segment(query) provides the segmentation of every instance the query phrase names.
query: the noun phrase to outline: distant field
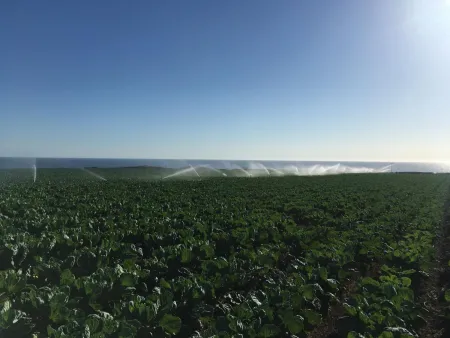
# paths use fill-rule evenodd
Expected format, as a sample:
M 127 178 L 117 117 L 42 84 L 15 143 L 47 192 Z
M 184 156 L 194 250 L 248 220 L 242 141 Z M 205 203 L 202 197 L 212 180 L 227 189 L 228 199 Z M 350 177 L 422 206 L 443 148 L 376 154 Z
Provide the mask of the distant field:
M 155 180 L 168 179 L 172 180 L 183 179 L 191 179 L 221 177 L 240 177 L 261 176 L 280 176 L 275 172 L 269 173 L 260 169 L 254 169 L 250 172 L 236 169 L 213 169 L 206 167 L 189 167 L 181 169 L 166 168 L 160 167 L 127 167 L 123 168 L 77 168 L 37 169 L 36 172 L 37 180 L 51 180 L 53 181 L 61 179 L 66 180 L 99 180 L 99 176 L 108 180 L 126 179 L 127 180 Z M 26 169 L 0 169 L 0 183 L 7 180 L 12 181 L 25 180 L 34 181 L 34 171 L 31 167 Z
M 448 214 L 450 175 L 377 174 L 339 175 L 308 177 L 260 177 L 251 179 L 235 178 L 226 170 L 218 172 L 209 179 L 201 179 L 192 171 L 191 180 L 161 179 L 173 173 L 173 169 L 136 167 L 116 169 L 38 169 L 35 183 L 31 169 L 0 171 L 0 337 L 277 337 L 399 337 L 426 336 L 445 327 L 446 283 L 437 284 L 444 238 L 443 218 Z M 427 298 L 431 292 L 443 293 L 433 300 Z
M 85 180 L 89 179 L 106 180 L 112 179 L 145 180 L 157 180 L 166 179 L 175 180 L 180 179 L 184 180 L 189 179 L 223 177 L 260 177 L 269 176 L 273 177 L 288 176 L 322 176 L 338 174 L 375 173 L 390 173 L 392 169 L 390 165 L 379 168 L 375 168 L 351 166 L 336 164 L 337 165 L 286 166 L 277 168 L 271 167 L 267 167 L 260 163 L 251 163 L 250 167 L 242 167 L 233 163 L 229 169 L 217 168 L 209 164 L 202 164 L 188 165 L 182 168 L 176 168 L 156 166 L 112 167 L 58 168 L 37 168 L 30 164 L 28 168 L 12 169 L 0 169 L 0 182 L 7 180 L 18 180 L 22 179 L 34 181 L 36 179 L 52 180 L 59 179 L 70 179 Z

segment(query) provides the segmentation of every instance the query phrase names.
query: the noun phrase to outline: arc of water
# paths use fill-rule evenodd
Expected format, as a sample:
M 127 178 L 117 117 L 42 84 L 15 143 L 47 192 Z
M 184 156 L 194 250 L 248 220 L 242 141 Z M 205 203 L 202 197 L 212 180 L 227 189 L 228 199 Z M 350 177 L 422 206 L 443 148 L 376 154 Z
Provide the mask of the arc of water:
M 260 169 L 262 168 L 267 174 L 268 175 L 270 176 L 270 172 L 269 171 L 264 164 L 260 163 L 256 163 L 256 164 Z
M 278 175 L 282 175 L 283 177 L 284 173 L 277 169 L 272 167 L 268 167 L 267 169 L 272 171 L 278 174 Z
M 36 165 L 34 165 L 32 166 L 33 172 L 33 182 L 36 182 L 37 176 L 37 169 Z
M 108 181 L 106 179 L 98 174 L 95 173 L 85 168 L 82 168 L 82 170 L 99 179 L 104 181 Z
M 185 173 L 192 171 L 192 168 L 190 167 L 188 168 L 186 168 L 178 171 L 174 173 L 168 175 L 162 178 L 165 179 L 173 177 L 178 176 L 179 176 Z
M 201 167 L 209 169 L 218 173 L 222 175 L 223 176 L 227 176 L 226 174 L 215 168 L 208 164 L 201 164 L 196 166 L 197 168 Z
M 338 162 L 338 164 L 331 166 L 327 167 L 323 173 L 326 174 L 337 174 L 338 172 L 338 170 L 340 165 Z
M 193 166 L 191 165 L 189 165 L 189 167 L 178 171 L 169 175 L 168 175 L 162 178 L 165 179 L 173 177 L 180 176 L 184 174 L 190 172 L 194 172 L 199 178 L 200 176 Z
M 321 165 L 319 166 L 319 170 L 317 174 L 319 175 L 323 175 L 326 174 L 326 170 L 327 170 L 325 166 Z
M 252 174 L 248 172 L 248 171 L 241 167 L 237 165 L 236 165 L 239 170 L 240 170 L 248 176 L 246 177 L 252 177 Z
M 200 176 L 196 169 L 195 170 L 195 166 L 194 168 L 191 164 L 190 166 L 199 178 Z
M 230 166 L 230 169 L 237 169 L 244 173 L 247 177 L 251 177 L 252 175 L 246 170 L 240 166 L 234 163 L 233 162 Z
M 296 173 L 295 166 L 293 165 L 287 165 L 280 170 L 282 171 L 284 175 L 295 175 Z
M 253 175 L 251 176 L 259 176 L 263 173 L 260 172 L 263 171 L 266 175 L 270 176 L 270 172 L 268 170 L 262 163 L 254 162 L 250 162 L 248 168 L 249 172 Z
M 391 171 L 392 165 L 393 167 L 393 164 L 389 164 L 389 165 L 383 167 L 377 170 L 378 172 L 382 172 L 382 173 L 386 172 Z
M 317 164 L 313 166 L 308 170 L 309 175 L 313 175 L 314 172 L 318 166 Z
M 262 167 L 266 172 L 270 177 L 270 173 L 269 170 L 263 165 L 265 164 L 260 163 L 260 164 Z
M 334 168 L 334 172 L 335 174 L 339 174 L 340 172 L 340 170 L 341 164 L 339 163 L 335 165 Z

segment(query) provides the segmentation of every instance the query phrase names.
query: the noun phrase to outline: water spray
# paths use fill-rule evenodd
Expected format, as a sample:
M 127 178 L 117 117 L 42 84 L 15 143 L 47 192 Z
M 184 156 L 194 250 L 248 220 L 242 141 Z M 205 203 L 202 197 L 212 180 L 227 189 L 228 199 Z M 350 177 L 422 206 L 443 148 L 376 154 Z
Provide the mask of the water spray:
M 37 169 L 36 165 L 34 165 L 32 166 L 33 174 L 33 181 L 35 184 L 37 177 Z
M 98 174 L 95 173 L 85 168 L 82 168 L 82 170 L 99 179 L 104 181 L 108 181 L 106 179 Z

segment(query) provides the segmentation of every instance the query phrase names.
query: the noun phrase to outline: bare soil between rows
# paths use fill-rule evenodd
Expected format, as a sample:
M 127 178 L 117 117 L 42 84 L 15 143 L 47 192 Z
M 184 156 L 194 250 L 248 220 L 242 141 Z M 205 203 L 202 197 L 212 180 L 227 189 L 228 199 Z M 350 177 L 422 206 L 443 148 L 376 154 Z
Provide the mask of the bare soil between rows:
M 422 317 L 424 321 L 418 332 L 419 338 L 445 338 L 450 337 L 450 320 L 445 318 L 445 308 L 449 306 L 444 297 L 445 290 L 450 289 L 450 192 L 449 190 L 443 211 L 443 217 L 441 227 L 436 237 L 436 258 L 427 278 L 423 277 L 419 282 L 416 296 L 417 302 L 422 307 L 423 311 Z M 340 304 L 336 304 L 330 308 L 329 313 L 322 324 L 308 334 L 308 338 L 338 338 L 343 336 L 338 333 L 336 324 L 340 317 L 346 313 Z M 343 285 L 343 291 L 341 295 L 341 300 L 351 295 L 356 288 L 356 281 L 348 281 L 347 285 Z M 376 266 L 372 266 L 370 275 L 377 275 Z
M 450 268 L 449 264 L 450 258 L 450 190 L 444 208 L 444 214 L 441 229 L 437 236 L 436 245 L 436 259 L 434 266 L 430 272 L 430 277 L 425 280 L 420 289 L 418 300 L 423 307 L 424 311 L 424 317 L 426 324 L 419 332 L 419 337 L 429 338 L 450 337 L 450 320 L 445 318 L 445 307 L 448 306 L 444 298 L 445 290 L 450 288 Z

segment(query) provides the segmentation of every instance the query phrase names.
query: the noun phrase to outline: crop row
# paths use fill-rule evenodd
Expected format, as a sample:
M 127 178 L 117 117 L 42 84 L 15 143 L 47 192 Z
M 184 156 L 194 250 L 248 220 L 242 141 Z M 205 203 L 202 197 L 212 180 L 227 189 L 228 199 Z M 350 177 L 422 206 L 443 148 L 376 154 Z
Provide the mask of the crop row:
M 450 185 L 450 177 L 446 175 L 347 175 L 328 177 L 294 177 L 247 179 L 213 179 L 201 181 L 153 182 L 115 180 L 103 182 L 56 179 L 41 180 L 33 184 L 17 182 L 5 184 L 0 192 L 0 336 L 31 337 L 164 337 L 172 335 L 179 337 L 295 337 L 318 336 L 319 331 L 329 328 L 335 335 L 345 337 L 413 337 L 424 324 L 422 306 L 417 300 L 420 284 L 429 273 L 435 254 L 434 241 L 440 228 L 444 204 Z

